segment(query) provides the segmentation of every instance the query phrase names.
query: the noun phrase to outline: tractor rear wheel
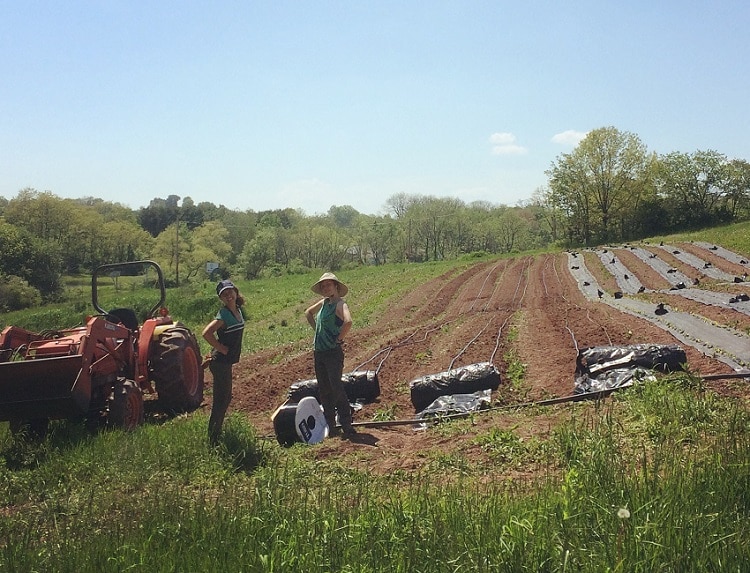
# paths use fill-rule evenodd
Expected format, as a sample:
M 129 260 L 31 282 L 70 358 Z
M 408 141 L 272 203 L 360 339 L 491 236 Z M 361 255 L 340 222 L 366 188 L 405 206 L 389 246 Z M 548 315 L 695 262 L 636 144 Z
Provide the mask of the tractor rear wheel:
M 189 412 L 199 407 L 203 400 L 204 380 L 200 357 L 200 349 L 194 334 L 190 330 L 178 323 L 175 327 L 166 330 L 159 338 L 152 361 L 152 372 L 160 404 L 164 410 L 175 413 Z
M 121 379 L 115 383 L 113 396 L 110 402 L 108 420 L 109 424 L 115 427 L 128 431 L 132 431 L 144 422 L 144 407 L 143 394 L 140 388 L 136 385 L 134 381 Z

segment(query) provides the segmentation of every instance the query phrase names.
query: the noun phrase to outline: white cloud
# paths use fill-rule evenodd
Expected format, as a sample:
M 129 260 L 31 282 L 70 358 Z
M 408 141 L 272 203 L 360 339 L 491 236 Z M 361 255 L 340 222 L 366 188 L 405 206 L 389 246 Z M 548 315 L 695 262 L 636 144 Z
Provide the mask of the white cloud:
M 517 139 L 512 133 L 504 132 L 495 132 L 490 137 L 490 142 L 494 145 L 502 145 L 511 144 Z
M 489 139 L 492 146 L 491 151 L 493 155 L 514 155 L 523 154 L 528 151 L 525 147 L 515 144 L 516 137 L 512 133 L 506 132 L 497 132 L 492 134 Z
M 552 142 L 568 146 L 575 146 L 579 144 L 586 136 L 588 132 L 582 132 L 574 130 L 568 130 L 554 135 L 551 140 Z

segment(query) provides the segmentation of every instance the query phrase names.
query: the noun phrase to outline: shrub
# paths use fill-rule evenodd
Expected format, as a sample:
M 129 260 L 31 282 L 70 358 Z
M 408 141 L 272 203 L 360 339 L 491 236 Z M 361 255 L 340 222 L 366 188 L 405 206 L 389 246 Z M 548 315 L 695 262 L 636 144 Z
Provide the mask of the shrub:
M 42 298 L 39 290 L 29 284 L 26 280 L 14 275 L 0 276 L 0 310 L 5 312 L 37 306 L 41 304 Z

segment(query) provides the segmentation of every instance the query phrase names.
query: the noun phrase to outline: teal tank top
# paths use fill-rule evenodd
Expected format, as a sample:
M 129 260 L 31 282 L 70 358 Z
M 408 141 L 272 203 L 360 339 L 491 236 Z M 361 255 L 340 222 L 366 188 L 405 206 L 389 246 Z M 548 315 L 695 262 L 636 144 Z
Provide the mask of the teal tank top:
M 344 321 L 335 314 L 336 304 L 326 299 L 323 304 L 316 317 L 314 344 L 314 351 L 324 351 L 331 350 L 337 347 L 337 339 Z

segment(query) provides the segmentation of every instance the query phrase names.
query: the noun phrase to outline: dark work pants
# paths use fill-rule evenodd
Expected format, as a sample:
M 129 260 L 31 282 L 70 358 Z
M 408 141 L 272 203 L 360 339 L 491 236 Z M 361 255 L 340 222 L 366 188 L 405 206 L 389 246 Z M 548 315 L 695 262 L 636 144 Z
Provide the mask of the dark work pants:
M 225 416 L 232 398 L 232 364 L 227 362 L 220 362 L 213 359 L 208 365 L 213 377 L 213 401 L 208 428 L 209 438 L 212 444 L 216 444 L 220 437 Z
M 338 413 L 339 422 L 342 427 L 350 426 L 352 421 L 351 410 L 342 379 L 344 360 L 343 350 L 340 345 L 329 351 L 314 351 L 314 364 L 321 402 L 327 423 L 332 429 L 335 425 L 336 413 Z

